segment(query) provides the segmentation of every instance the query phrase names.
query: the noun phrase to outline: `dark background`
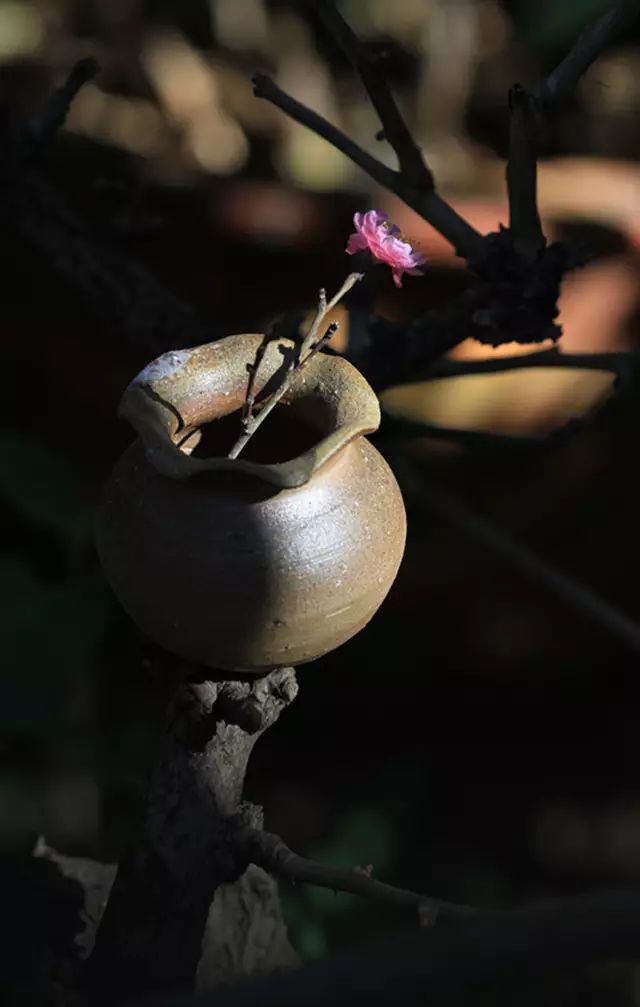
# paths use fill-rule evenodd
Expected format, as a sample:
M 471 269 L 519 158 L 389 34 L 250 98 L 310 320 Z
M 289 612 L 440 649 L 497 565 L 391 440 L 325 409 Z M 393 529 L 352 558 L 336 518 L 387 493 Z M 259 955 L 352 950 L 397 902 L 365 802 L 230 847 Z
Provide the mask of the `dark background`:
M 637 653 L 441 517 L 413 507 L 405 560 L 393 590 L 372 624 L 349 644 L 299 673 L 300 696 L 275 729 L 260 740 L 251 767 L 247 796 L 265 805 L 268 826 L 300 851 L 337 865 L 372 864 L 378 878 L 444 898 L 493 906 L 632 880 L 640 875 L 640 794 Z M 100 237 L 145 264 L 169 288 L 198 308 L 215 336 L 263 329 L 285 310 L 311 310 L 318 287 L 335 288 L 351 268 L 344 251 L 353 211 L 371 206 L 387 209 L 430 258 L 427 274 L 396 291 L 380 266 L 376 309 L 391 319 L 408 318 L 457 295 L 465 275 L 441 239 L 319 140 L 252 96 L 248 77 L 256 67 L 276 73 L 281 84 L 391 163 L 358 83 L 300 4 L 257 0 L 2 2 L 0 6 L 0 95 L 15 113 L 32 118 L 78 57 L 96 55 L 103 73 L 81 93 L 57 142 L 46 154 L 46 172 Z M 149 652 L 109 593 L 94 555 L 93 528 L 104 480 L 131 435 L 114 417 L 123 386 L 154 353 L 127 340 L 38 243 L 9 218 L 0 230 L 2 360 L 0 466 L 2 644 L 0 678 L 0 845 L 7 858 L 30 854 L 39 835 L 64 852 L 114 861 L 127 840 L 144 776 L 157 711 Z M 613 396 L 606 375 L 524 371 L 519 374 L 391 390 L 382 404 L 397 414 L 510 433 L 547 432 L 580 415 L 585 422 L 543 453 L 464 451 L 424 439 L 402 447 L 421 473 L 633 617 L 640 615 L 638 441 L 638 388 Z M 367 1 L 341 5 L 357 31 L 388 46 L 391 78 L 445 195 L 483 232 L 503 221 L 507 88 L 518 79 L 531 85 L 554 63 L 603 2 Z M 588 351 L 637 348 L 640 220 L 640 58 L 636 37 L 626 37 L 600 60 L 548 124 L 539 183 L 546 232 L 587 246 L 592 264 L 568 280 L 561 301 L 565 348 Z M 387 909 L 307 888 L 283 894 L 293 942 L 310 958 L 396 928 L 403 921 Z M 621 1003 L 635 1003 L 637 977 L 629 972 L 612 977 Z M 463 344 L 457 355 L 490 355 L 488 348 Z

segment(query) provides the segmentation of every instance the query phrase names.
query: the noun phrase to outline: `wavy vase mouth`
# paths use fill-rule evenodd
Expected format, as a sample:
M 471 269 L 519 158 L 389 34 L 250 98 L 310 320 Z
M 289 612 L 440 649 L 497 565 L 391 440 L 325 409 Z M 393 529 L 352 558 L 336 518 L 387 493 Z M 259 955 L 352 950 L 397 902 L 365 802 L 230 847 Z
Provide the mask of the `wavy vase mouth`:
M 377 396 L 360 373 L 344 358 L 317 353 L 300 372 L 295 372 L 280 402 L 248 442 L 241 458 L 228 458 L 228 453 L 242 432 L 241 411 L 246 395 L 249 371 L 264 340 L 263 334 L 234 335 L 195 348 L 165 353 L 144 368 L 126 388 L 119 406 L 119 415 L 131 423 L 141 439 L 149 462 L 163 475 L 180 480 L 202 472 L 223 470 L 242 472 L 282 488 L 300 486 L 353 439 L 376 430 L 381 420 Z M 257 403 L 280 383 L 296 345 L 288 339 L 270 340 L 256 372 L 254 388 Z

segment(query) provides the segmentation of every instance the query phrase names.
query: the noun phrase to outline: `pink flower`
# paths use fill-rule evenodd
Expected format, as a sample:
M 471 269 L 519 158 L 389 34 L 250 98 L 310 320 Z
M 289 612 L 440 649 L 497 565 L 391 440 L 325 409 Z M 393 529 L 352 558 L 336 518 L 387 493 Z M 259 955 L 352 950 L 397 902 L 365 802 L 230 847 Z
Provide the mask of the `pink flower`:
M 391 268 L 394 283 L 398 287 L 402 286 L 402 272 L 412 275 L 422 275 L 423 271 L 420 267 L 427 260 L 423 254 L 415 251 L 409 243 L 402 239 L 399 227 L 388 222 L 387 214 L 373 210 L 363 213 L 356 212 L 353 219 L 356 230 L 349 238 L 346 251 L 350 255 L 362 250 L 367 250 L 378 260 L 386 264 Z

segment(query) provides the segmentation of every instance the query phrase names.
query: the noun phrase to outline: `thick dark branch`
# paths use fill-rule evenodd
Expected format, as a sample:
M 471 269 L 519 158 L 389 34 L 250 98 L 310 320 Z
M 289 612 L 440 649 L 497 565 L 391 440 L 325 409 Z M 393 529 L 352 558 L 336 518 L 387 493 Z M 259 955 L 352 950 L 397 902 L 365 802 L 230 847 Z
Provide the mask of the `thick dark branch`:
M 562 97 L 573 88 L 592 63 L 597 59 L 609 44 L 621 35 L 623 31 L 631 26 L 640 14 L 640 0 L 617 0 L 604 15 L 581 33 L 568 53 L 560 63 L 532 92 L 532 96 L 537 99 L 542 107 L 546 108 Z
M 529 436 L 515 435 L 488 430 L 477 430 L 465 428 L 446 427 L 426 421 L 418 420 L 412 421 L 384 412 L 384 435 L 399 438 L 427 438 L 445 441 L 476 450 L 480 449 L 521 452 L 528 449 L 540 450 L 548 447 L 559 435 L 561 430 L 549 435 Z M 563 426 L 562 433 L 567 429 Z
M 492 291 L 490 284 L 484 288 L 477 279 L 455 300 L 442 307 L 430 310 L 406 325 L 399 325 L 374 316 L 352 318 L 352 329 L 356 334 L 353 344 L 348 346 L 345 355 L 364 375 L 377 392 L 393 386 L 432 379 L 542 367 L 606 371 L 615 375 L 617 384 L 625 384 L 639 372 L 640 355 L 627 352 L 567 353 L 555 347 L 540 352 L 466 360 L 453 359 L 444 355 L 469 337 L 482 338 L 483 330 L 477 326 L 478 315 L 487 307 L 499 310 L 501 304 L 508 307 L 503 290 Z M 512 316 L 506 310 L 502 327 L 503 342 L 533 342 L 535 338 L 554 332 L 542 311 L 533 311 L 530 319 L 520 307 L 520 300 L 515 300 Z M 535 306 L 533 299 L 527 298 L 524 305 Z
M 399 380 L 396 384 L 411 383 L 422 380 L 437 380 L 465 376 L 495 374 L 518 370 L 544 368 L 575 370 L 591 370 L 611 373 L 614 377 L 614 386 L 627 386 L 640 367 L 640 357 L 636 354 L 622 352 L 586 354 L 565 353 L 555 347 L 544 351 L 514 356 L 464 360 L 442 357 L 430 361 L 427 354 L 427 367 L 417 367 L 405 380 Z M 422 420 L 412 421 L 385 412 L 384 435 L 407 437 L 429 437 L 476 449 L 517 451 L 548 448 L 566 436 L 580 424 L 580 418 L 576 417 L 550 433 L 526 436 L 509 434 L 496 431 L 445 427 Z
M 481 257 L 483 249 L 483 237 L 433 191 L 425 191 L 416 186 L 400 172 L 391 169 L 369 154 L 324 118 L 283 91 L 266 74 L 256 73 L 252 77 L 255 95 L 269 101 L 278 107 L 293 120 L 310 129 L 343 153 L 381 185 L 393 192 L 426 220 L 452 244 L 458 254 L 467 259 Z
M 368 868 L 357 868 L 350 870 L 329 867 L 295 854 L 277 835 L 254 829 L 246 829 L 237 834 L 236 843 L 251 861 L 276 877 L 295 883 L 305 883 L 357 895 L 370 900 L 412 909 L 431 922 L 439 918 L 465 919 L 477 914 L 473 908 L 446 902 L 392 886 L 372 878 Z
M 510 126 L 509 151 L 506 173 L 510 219 L 509 224 L 517 251 L 533 259 L 544 245 L 544 238 L 537 206 L 537 162 L 535 109 L 530 95 L 518 84 L 509 91 Z
M 381 58 L 374 55 L 370 49 L 361 42 L 330 0 L 311 0 L 311 5 L 341 48 L 362 80 L 368 96 L 380 119 L 383 135 L 396 153 L 400 169 L 407 181 L 426 190 L 434 190 L 434 179 L 399 110 L 394 97 L 384 76 Z
M 510 124 L 509 154 L 507 168 L 507 184 L 510 213 L 510 225 L 516 250 L 526 258 L 534 258 L 545 244 L 537 207 L 536 185 L 537 181 L 537 112 L 546 109 L 574 87 L 583 74 L 614 38 L 620 35 L 640 15 L 640 0 L 617 0 L 602 17 L 587 28 L 578 38 L 564 59 L 533 91 L 528 91 L 516 84 L 509 93 Z
M 463 360 L 446 357 L 430 362 L 427 367 L 412 377 L 412 381 L 430 378 L 445 378 L 466 375 L 496 373 L 531 368 L 559 368 L 579 370 L 596 370 L 614 373 L 618 379 L 626 381 L 636 374 L 640 365 L 640 357 L 636 354 L 624 352 L 582 353 L 565 353 L 560 348 L 554 347 L 540 352 L 482 359 Z
M 397 172 L 383 164 L 363 149 L 338 129 L 321 116 L 280 89 L 270 77 L 261 73 L 255 73 L 252 78 L 254 93 L 257 97 L 266 99 L 278 107 L 291 118 L 316 133 L 348 157 L 376 181 L 394 191 L 398 185 L 400 177 Z

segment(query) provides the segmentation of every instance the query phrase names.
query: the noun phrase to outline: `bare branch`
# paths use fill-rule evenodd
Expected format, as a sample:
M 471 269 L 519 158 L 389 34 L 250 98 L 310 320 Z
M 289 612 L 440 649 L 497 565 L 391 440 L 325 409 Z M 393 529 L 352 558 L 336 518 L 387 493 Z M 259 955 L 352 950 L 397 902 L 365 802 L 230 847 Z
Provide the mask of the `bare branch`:
M 2 176 L 2 201 L 0 205 L 0 212 L 6 213 L 13 201 L 15 193 L 24 187 L 25 181 L 31 179 L 37 161 L 47 144 L 63 124 L 71 104 L 81 87 L 97 74 L 99 67 L 95 60 L 88 58 L 76 62 L 63 85 L 50 96 L 41 115 L 28 125 L 21 125 L 11 129 L 8 122 L 4 125 L 9 135 L 3 138 L 4 164 L 0 166 L 0 172 Z
M 336 322 L 331 322 L 323 335 L 311 344 L 309 351 L 303 360 L 299 364 L 297 370 L 302 370 L 318 352 L 322 350 L 333 336 L 339 331 L 340 325 Z
M 327 303 L 326 292 L 323 287 L 319 293 L 319 298 L 317 311 L 309 331 L 302 344 L 299 357 L 302 362 L 313 346 L 317 343 L 319 330 L 328 313 L 332 310 L 353 287 L 358 282 L 363 278 L 363 274 L 354 272 L 349 275 L 336 294 Z
M 237 458 L 248 442 L 267 417 L 281 400 L 291 383 L 294 374 L 301 369 L 335 330 L 327 331 L 322 337 L 318 338 L 319 329 L 327 315 L 362 277 L 361 273 L 351 273 L 331 300 L 327 303 L 326 292 L 323 287 L 319 293 L 318 307 L 312 324 L 297 353 L 291 353 L 280 384 L 263 404 L 259 412 L 248 415 L 246 403 L 243 409 L 243 418 L 244 430 L 228 454 L 228 458 Z M 264 341 L 260 346 L 253 365 L 250 365 L 250 375 L 247 395 L 253 395 L 253 390 L 257 368 L 266 348 Z
M 259 346 L 253 363 L 247 365 L 248 377 L 247 389 L 242 411 L 242 423 L 246 430 L 252 419 L 255 400 L 255 385 L 258 369 L 266 351 L 268 345 L 272 338 L 270 334 L 265 334 L 262 341 Z
M 358 868 L 347 870 L 325 866 L 296 854 L 276 835 L 256 829 L 244 829 L 236 835 L 236 842 L 249 860 L 275 876 L 296 883 L 305 883 L 342 892 L 350 893 L 375 901 L 411 909 L 433 922 L 438 918 L 467 919 L 479 913 L 474 908 L 451 903 L 425 896 L 415 892 L 398 888 L 372 878 L 368 868 Z
M 291 118 L 323 138 L 348 157 L 378 183 L 393 192 L 426 220 L 449 241 L 461 257 L 472 259 L 482 256 L 483 240 L 481 235 L 432 190 L 426 191 L 417 187 L 400 172 L 391 169 L 372 156 L 325 119 L 280 89 L 266 74 L 257 73 L 253 75 L 254 94 L 271 102 Z
M 333 37 L 338 43 L 360 77 L 370 100 L 378 115 L 382 126 L 382 135 L 389 143 L 396 154 L 401 172 L 410 183 L 426 190 L 434 190 L 434 179 L 399 110 L 394 97 L 386 81 L 381 64 L 382 60 L 373 54 L 369 48 L 361 42 L 336 8 L 332 0 L 311 0 L 311 5 Z
M 530 95 L 519 85 L 515 85 L 509 92 L 510 125 L 509 152 L 506 174 L 510 216 L 510 226 L 517 251 L 530 258 L 534 258 L 544 245 L 544 238 L 537 206 L 537 160 L 535 108 Z
M 516 370 L 544 368 L 575 370 L 591 370 L 611 373 L 614 377 L 613 387 L 626 387 L 640 369 L 640 355 L 624 352 L 585 354 L 578 353 L 568 354 L 555 347 L 548 350 L 513 356 L 466 360 L 443 357 L 431 358 L 425 353 L 426 366 L 414 366 L 413 372 L 393 384 L 412 383 L 421 380 L 446 380 L 453 377 L 503 373 Z M 496 431 L 446 427 L 423 420 L 411 421 L 385 412 L 384 433 L 391 436 L 426 437 L 448 441 L 468 448 L 507 451 L 537 450 L 548 448 L 566 436 L 582 422 L 577 416 L 551 432 L 540 435 L 515 435 Z M 389 387 L 385 382 L 378 387 Z
M 640 0 L 617 0 L 603 16 L 582 32 L 560 64 L 531 92 L 516 84 L 509 92 L 510 126 L 509 154 L 507 168 L 507 184 L 510 213 L 510 226 L 517 251 L 529 258 L 535 257 L 545 244 L 537 207 L 536 189 L 537 175 L 537 112 L 545 110 L 575 86 L 581 76 L 611 42 L 640 15 Z
M 578 353 L 566 353 L 556 346 L 539 352 L 509 356 L 470 360 L 462 360 L 446 357 L 430 362 L 427 368 L 410 379 L 413 380 L 428 378 L 444 378 L 464 375 L 494 373 L 523 369 L 541 367 L 608 371 L 615 374 L 618 380 L 626 380 L 636 374 L 640 365 L 640 355 L 624 352 Z
M 277 106 L 291 118 L 310 129 L 348 157 L 376 181 L 394 191 L 398 183 L 398 173 L 389 168 L 360 147 L 347 136 L 321 116 L 280 89 L 268 75 L 255 72 L 252 77 L 255 96 L 266 100 Z
M 409 420 L 384 412 L 384 438 L 427 438 L 445 441 L 464 447 L 479 449 L 522 452 L 526 450 L 540 450 L 548 447 L 567 431 L 567 426 L 574 427 L 571 423 L 548 435 L 529 436 L 508 434 L 490 430 L 477 430 L 470 428 L 448 427 L 422 420 Z
M 618 0 L 610 5 L 609 10 L 579 35 L 569 52 L 555 69 L 531 92 L 543 108 L 547 108 L 571 90 L 593 62 L 597 59 L 609 44 L 621 35 L 623 31 L 631 26 L 640 14 L 640 0 Z
M 39 120 L 31 124 L 30 132 L 38 147 L 47 142 L 63 125 L 72 103 L 78 93 L 83 86 L 98 74 L 100 68 L 96 60 L 90 57 L 78 61 L 73 67 L 63 85 L 51 95 Z

